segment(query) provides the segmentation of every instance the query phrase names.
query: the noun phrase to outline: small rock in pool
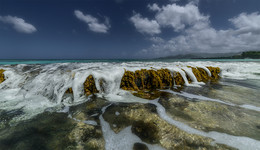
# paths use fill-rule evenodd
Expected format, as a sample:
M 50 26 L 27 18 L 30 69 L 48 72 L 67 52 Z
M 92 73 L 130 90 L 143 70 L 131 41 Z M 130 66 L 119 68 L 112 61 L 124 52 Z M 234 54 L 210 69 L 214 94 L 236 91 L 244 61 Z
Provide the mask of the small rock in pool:
M 141 143 L 135 143 L 133 147 L 133 150 L 149 150 L 147 146 L 145 144 Z

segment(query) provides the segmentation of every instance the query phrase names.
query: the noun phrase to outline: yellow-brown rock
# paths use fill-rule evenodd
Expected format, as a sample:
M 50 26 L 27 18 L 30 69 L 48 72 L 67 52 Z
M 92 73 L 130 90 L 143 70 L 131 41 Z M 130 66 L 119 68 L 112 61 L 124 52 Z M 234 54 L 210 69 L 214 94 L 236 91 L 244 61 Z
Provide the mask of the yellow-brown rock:
M 1 83 L 6 80 L 5 79 L 3 72 L 6 70 L 0 69 L 0 83 Z
M 135 71 L 135 82 L 138 87 L 140 90 L 147 89 L 161 89 L 162 87 L 162 81 L 159 76 L 157 72 L 158 71 L 152 70 L 140 69 L 142 70 L 139 70 Z
M 218 67 L 207 67 L 211 73 L 211 79 L 216 80 L 220 78 L 219 74 L 220 72 L 220 68 Z
M 132 90 L 137 91 L 138 89 L 137 84 L 136 86 L 134 72 L 129 71 L 125 71 L 125 72 L 121 80 L 120 88 L 124 89 L 125 90 Z
M 174 72 L 173 76 L 174 78 L 175 84 L 177 85 L 181 85 L 181 86 L 185 84 L 185 82 L 180 73 L 178 72 Z
M 68 88 L 65 93 L 73 94 L 73 92 L 72 88 Z
M 86 95 L 88 96 L 95 93 L 98 93 L 98 91 L 95 84 L 95 81 L 92 75 L 89 75 L 86 79 L 84 83 L 84 90 Z
M 142 70 L 137 70 L 134 72 L 129 71 L 125 71 L 125 72 L 121 80 L 120 88 L 125 90 L 138 91 L 147 91 L 159 89 L 169 88 L 173 87 L 174 83 L 176 85 L 182 86 L 186 84 L 182 76 L 179 72 L 175 72 L 172 74 L 168 69 L 164 69 L 154 70 L 153 69 L 149 70 L 145 69 L 140 69 Z M 220 69 L 217 67 L 209 67 L 207 68 L 211 71 L 212 77 L 209 77 L 208 73 L 202 68 L 197 67 L 197 68 L 189 66 L 187 67 L 191 68 L 193 73 L 197 79 L 198 82 L 206 82 L 210 80 L 217 80 L 219 77 Z M 193 82 L 192 81 L 190 77 L 186 74 L 186 77 L 189 83 Z
M 190 67 L 191 68 L 193 73 L 197 79 L 198 82 L 206 82 L 210 79 L 206 71 L 202 68 L 196 67 L 198 68 Z
M 208 74 L 203 68 L 197 67 L 198 71 L 200 72 L 201 78 L 203 82 L 207 82 L 210 78 Z
M 173 86 L 173 78 L 171 72 L 167 69 L 159 69 L 161 70 L 157 70 L 157 72 L 162 82 L 163 86 L 163 88 L 168 87 L 169 87 L 169 88 Z

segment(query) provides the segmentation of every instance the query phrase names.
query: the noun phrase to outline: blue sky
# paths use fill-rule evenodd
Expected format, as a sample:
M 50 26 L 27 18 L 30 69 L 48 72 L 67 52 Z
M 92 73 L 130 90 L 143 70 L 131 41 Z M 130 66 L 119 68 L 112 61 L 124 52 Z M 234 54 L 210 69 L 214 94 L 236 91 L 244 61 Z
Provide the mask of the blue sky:
M 189 53 L 223 53 L 238 52 L 246 50 L 260 50 L 260 0 L 0 0 L 0 59 L 94 59 L 117 58 L 150 58 Z

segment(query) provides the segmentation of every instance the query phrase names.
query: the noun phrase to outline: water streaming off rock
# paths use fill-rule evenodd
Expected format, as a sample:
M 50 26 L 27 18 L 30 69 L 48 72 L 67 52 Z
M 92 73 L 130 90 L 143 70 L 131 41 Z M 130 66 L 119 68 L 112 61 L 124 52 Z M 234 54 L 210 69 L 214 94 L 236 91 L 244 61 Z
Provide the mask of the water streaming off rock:
M 259 99 L 260 79 L 260 62 L 215 62 L 207 61 L 185 62 L 137 62 L 107 62 L 73 63 L 29 64 L 5 65 L 0 66 L 0 149 L 152 149 L 256 149 L 260 146 L 260 103 Z M 219 67 L 221 72 L 217 78 L 218 70 L 214 67 Z

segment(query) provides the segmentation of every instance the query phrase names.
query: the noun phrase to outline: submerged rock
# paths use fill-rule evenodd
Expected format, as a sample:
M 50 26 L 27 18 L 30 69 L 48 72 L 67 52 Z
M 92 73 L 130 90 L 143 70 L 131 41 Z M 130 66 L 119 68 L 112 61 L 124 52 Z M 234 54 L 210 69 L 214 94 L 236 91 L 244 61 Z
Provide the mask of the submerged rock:
M 86 79 L 84 83 L 84 90 L 86 95 L 88 96 L 92 94 L 97 93 L 99 92 L 96 87 L 95 82 L 95 81 L 92 75 L 89 75 Z
M 179 96 L 174 96 L 170 99 L 164 98 L 160 98 L 159 102 L 165 107 L 168 114 L 174 119 L 188 124 L 192 127 L 206 132 L 215 131 L 227 133 L 233 135 L 250 137 L 255 139 L 260 140 L 260 131 L 256 127 L 260 122 L 259 118 L 260 116 L 258 112 L 247 110 L 242 110 L 243 108 L 232 106 L 216 102 L 206 101 L 191 101 Z
M 5 82 L 5 77 L 3 73 L 5 70 L 1 69 L 0 70 L 0 82 L 1 84 L 4 80 Z
M 188 133 L 182 130 L 160 118 L 157 113 L 156 106 L 152 104 L 124 104 L 114 104 L 108 107 L 103 115 L 104 119 L 110 124 L 110 128 L 116 133 L 118 133 L 125 128 L 132 125 L 132 132 L 135 134 L 143 141 L 150 144 L 158 144 L 168 150 L 179 149 L 232 149 L 227 146 L 223 145 L 217 144 L 212 145 L 212 139 L 193 134 Z
M 147 146 L 145 144 L 141 143 L 135 143 L 133 147 L 133 150 L 149 150 Z

